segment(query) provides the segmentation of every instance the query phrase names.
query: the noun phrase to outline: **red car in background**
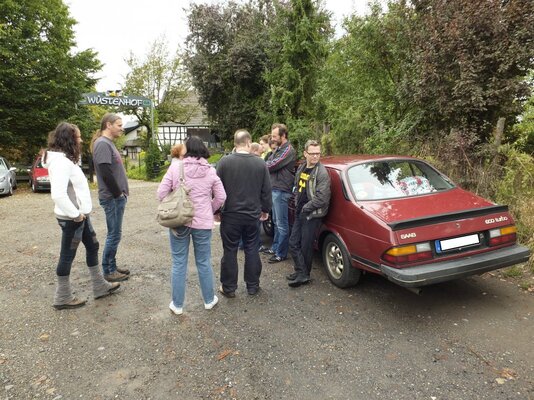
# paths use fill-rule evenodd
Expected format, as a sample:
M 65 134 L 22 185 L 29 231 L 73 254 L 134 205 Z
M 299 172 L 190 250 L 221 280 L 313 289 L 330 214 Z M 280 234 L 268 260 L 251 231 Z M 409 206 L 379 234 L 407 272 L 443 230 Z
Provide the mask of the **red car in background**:
M 29 171 L 29 183 L 31 188 L 33 192 L 44 191 L 50 191 L 50 181 L 47 169 L 43 167 L 41 160 L 41 155 L 38 155 L 36 158 Z
M 382 275 L 399 285 L 409 288 L 417 288 L 427 285 L 456 279 L 525 262 L 529 259 L 530 253 L 528 249 L 516 243 L 516 227 L 507 207 L 494 204 L 474 194 L 459 188 L 444 175 L 422 160 L 409 157 L 385 156 L 361 156 L 324 157 L 321 161 L 330 174 L 332 195 L 329 211 L 318 234 L 316 245 L 322 252 L 323 262 L 330 280 L 338 287 L 348 287 L 357 283 L 363 271 Z

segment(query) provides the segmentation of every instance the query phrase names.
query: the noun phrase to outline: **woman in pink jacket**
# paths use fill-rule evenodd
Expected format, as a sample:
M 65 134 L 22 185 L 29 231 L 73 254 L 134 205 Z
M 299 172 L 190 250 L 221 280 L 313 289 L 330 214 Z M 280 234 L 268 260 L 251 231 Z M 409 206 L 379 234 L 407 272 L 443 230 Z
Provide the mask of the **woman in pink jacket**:
M 157 194 L 160 201 L 175 188 L 179 183 L 182 165 L 184 169 L 186 187 L 191 188 L 190 197 L 194 206 L 194 217 L 191 223 L 187 226 L 169 230 L 171 252 L 172 256 L 172 275 L 171 279 L 172 293 L 172 300 L 169 307 L 173 313 L 182 315 L 185 295 L 190 237 L 193 241 L 195 258 L 205 309 L 211 309 L 217 304 L 218 299 L 214 291 L 214 280 L 211 262 L 211 239 L 214 222 L 214 214 L 222 205 L 226 198 L 225 190 L 214 168 L 208 164 L 209 151 L 198 137 L 190 137 L 186 143 L 187 151 L 183 160 L 174 159 L 158 187 Z

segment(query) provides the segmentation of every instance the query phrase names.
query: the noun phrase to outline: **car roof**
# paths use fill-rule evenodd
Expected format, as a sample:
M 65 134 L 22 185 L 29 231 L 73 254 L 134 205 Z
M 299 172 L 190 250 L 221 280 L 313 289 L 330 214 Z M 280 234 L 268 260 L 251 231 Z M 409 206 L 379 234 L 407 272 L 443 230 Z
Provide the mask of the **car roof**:
M 321 162 L 324 166 L 335 169 L 340 170 L 345 170 L 348 166 L 359 163 L 366 162 L 386 161 L 393 160 L 420 160 L 413 157 L 396 155 L 370 155 L 360 154 L 358 155 L 345 155 L 327 156 L 321 157 Z

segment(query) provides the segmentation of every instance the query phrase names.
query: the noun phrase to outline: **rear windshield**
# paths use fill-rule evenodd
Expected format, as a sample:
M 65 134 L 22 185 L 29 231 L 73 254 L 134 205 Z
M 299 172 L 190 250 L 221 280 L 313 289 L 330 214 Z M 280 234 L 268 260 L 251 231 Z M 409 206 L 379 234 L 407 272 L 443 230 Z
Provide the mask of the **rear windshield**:
M 407 197 L 430 193 L 449 189 L 455 186 L 444 176 L 427 164 L 419 161 L 411 160 L 392 160 L 366 163 L 353 166 L 348 171 L 348 178 L 353 194 L 357 200 L 378 200 L 396 198 Z

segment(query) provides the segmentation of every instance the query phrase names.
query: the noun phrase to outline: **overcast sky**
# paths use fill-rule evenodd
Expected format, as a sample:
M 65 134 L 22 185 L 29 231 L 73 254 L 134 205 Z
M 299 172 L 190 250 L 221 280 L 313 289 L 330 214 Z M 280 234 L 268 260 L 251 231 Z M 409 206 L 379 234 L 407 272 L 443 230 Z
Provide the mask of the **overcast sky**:
M 187 22 L 185 9 L 192 3 L 198 3 L 219 4 L 219 1 L 206 0 L 151 0 L 147 2 L 140 2 L 129 0 L 64 0 L 70 9 L 70 14 L 78 23 L 75 28 L 77 47 L 82 50 L 92 48 L 98 53 L 98 57 L 104 66 L 101 72 L 97 77 L 101 79 L 97 85 L 97 90 L 101 91 L 121 89 L 121 85 L 128 70 L 125 60 L 131 52 L 142 58 L 147 53 L 150 46 L 156 39 L 164 35 L 173 51 L 178 45 L 182 45 L 187 34 Z M 355 13 L 362 15 L 366 12 L 368 0 L 324 0 L 325 8 L 333 13 L 333 20 L 339 26 L 343 17 Z

